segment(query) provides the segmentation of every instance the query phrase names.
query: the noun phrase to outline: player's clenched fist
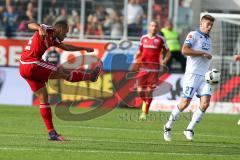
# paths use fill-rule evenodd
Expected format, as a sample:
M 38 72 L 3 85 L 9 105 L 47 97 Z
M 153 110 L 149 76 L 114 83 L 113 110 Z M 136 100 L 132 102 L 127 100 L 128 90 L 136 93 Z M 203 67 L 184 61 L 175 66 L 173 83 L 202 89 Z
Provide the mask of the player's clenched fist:
M 39 26 L 39 30 L 38 28 L 39 34 L 42 38 L 47 37 L 47 31 L 43 28 L 45 27 Z
M 212 59 L 212 55 L 208 53 L 205 53 L 204 51 L 203 56 L 204 57 L 205 57 L 209 59 Z
M 235 61 L 240 61 L 240 55 L 235 55 L 234 58 Z

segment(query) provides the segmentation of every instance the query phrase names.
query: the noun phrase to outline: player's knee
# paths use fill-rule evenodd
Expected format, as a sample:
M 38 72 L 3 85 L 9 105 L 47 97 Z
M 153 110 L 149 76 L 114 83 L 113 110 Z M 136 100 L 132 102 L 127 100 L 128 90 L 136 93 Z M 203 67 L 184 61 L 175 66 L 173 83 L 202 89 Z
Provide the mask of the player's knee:
M 145 95 L 144 90 L 143 92 L 143 88 L 139 87 L 137 88 L 137 92 L 140 97 L 144 97 Z
M 189 99 L 183 98 L 178 106 L 180 108 L 178 109 L 184 110 L 187 106 L 188 108 L 188 104 L 189 105 L 191 100 Z
M 54 72 L 50 75 L 49 79 L 64 79 L 69 75 L 67 74 L 62 72 L 56 71 L 58 72 Z
M 148 87 L 147 86 L 146 91 L 147 93 L 151 93 L 152 92 L 152 88 Z
M 42 87 L 44 88 L 41 88 L 35 92 L 34 93 L 39 99 L 40 103 L 48 103 L 48 95 L 46 87 Z
M 152 98 L 153 97 L 152 92 L 153 92 L 153 88 L 149 87 L 146 88 L 146 93 L 148 98 Z
M 204 111 L 209 107 L 210 103 L 211 102 L 205 101 L 203 102 L 201 102 L 201 109 Z
M 137 87 L 137 92 L 140 93 L 144 90 L 140 87 Z

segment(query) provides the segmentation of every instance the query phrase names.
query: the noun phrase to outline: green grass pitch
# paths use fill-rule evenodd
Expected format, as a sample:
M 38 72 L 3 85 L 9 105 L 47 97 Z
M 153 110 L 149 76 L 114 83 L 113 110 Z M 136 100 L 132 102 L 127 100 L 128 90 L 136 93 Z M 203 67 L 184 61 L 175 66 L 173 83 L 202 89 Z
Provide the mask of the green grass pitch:
M 200 160 L 204 159 L 223 160 L 240 159 L 240 126 L 237 126 L 239 115 L 206 114 L 201 123 L 195 128 L 195 138 L 193 142 L 186 141 L 182 133 L 188 123 L 190 117 L 189 113 L 184 114 L 176 124 L 173 130 L 173 138 L 172 142 L 164 142 L 162 129 L 169 113 L 152 112 L 148 121 L 138 121 L 137 116 L 140 110 L 128 109 L 116 109 L 109 113 L 101 117 L 85 122 L 75 122 L 63 121 L 59 119 L 54 115 L 54 121 L 56 129 L 70 141 L 63 142 L 48 142 L 47 137 L 46 130 L 40 117 L 38 107 L 20 107 L 0 106 L 0 160 L 8 160 L 12 159 L 21 160 L 42 160 L 46 159 L 57 160 L 81 159 L 86 160 L 104 160 L 108 159 L 115 160 L 119 160 L 164 159 L 175 160 L 189 159 Z M 85 112 L 85 109 L 80 110 Z

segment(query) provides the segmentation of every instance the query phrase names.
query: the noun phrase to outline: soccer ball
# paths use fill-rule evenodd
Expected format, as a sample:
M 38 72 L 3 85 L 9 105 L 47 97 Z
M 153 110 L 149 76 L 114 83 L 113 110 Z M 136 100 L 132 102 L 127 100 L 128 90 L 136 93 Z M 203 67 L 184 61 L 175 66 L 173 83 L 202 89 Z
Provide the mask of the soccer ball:
M 211 71 L 206 72 L 205 77 L 206 82 L 212 85 L 217 84 L 220 82 L 220 75 L 221 75 L 220 71 L 216 69 L 212 69 Z

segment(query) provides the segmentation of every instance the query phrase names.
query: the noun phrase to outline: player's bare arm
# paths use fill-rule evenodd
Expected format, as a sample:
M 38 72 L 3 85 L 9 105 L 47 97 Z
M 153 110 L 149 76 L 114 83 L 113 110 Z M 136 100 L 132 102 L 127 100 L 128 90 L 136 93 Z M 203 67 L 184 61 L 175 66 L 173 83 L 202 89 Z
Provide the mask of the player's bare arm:
M 135 61 L 138 62 L 140 57 L 141 57 L 142 53 L 141 51 L 138 51 L 135 56 Z
M 165 57 L 162 62 L 161 64 L 163 65 L 167 65 L 167 64 L 171 57 L 171 52 L 170 51 L 166 51 L 166 53 Z
M 84 50 L 88 52 L 92 52 L 95 50 L 92 48 L 82 47 L 78 46 L 74 46 L 69 44 L 62 43 L 58 46 L 57 47 L 67 51 L 79 51 Z
M 202 51 L 198 51 L 191 49 L 189 45 L 185 44 L 184 44 L 182 48 L 182 51 L 183 55 L 188 56 L 196 56 L 205 57 L 209 59 L 213 58 L 211 57 L 213 56 L 207 53 Z
M 28 28 L 35 31 L 39 31 L 39 35 L 42 37 L 46 37 L 47 35 L 47 31 L 40 25 L 36 23 L 29 23 L 28 26 Z
M 140 65 L 141 60 L 140 59 L 142 54 L 143 53 L 139 50 L 135 55 L 134 59 L 135 63 L 133 67 L 132 66 L 132 71 L 138 70 L 138 68 L 139 68 L 141 64 Z

